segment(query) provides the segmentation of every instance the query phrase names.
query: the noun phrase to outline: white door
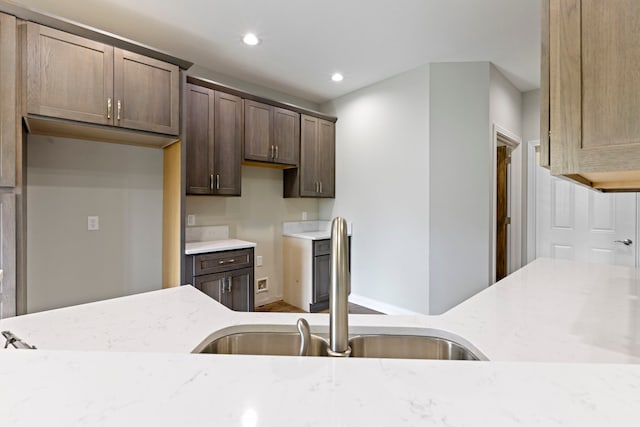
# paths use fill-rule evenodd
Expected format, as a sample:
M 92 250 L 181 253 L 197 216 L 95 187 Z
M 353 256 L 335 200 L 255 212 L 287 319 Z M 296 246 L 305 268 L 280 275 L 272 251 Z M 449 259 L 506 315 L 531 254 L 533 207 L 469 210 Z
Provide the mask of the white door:
M 632 266 L 636 266 L 636 193 L 600 193 L 583 187 L 561 178 L 552 177 L 547 169 L 536 166 L 536 253 L 538 257 L 564 258 L 579 261 Z

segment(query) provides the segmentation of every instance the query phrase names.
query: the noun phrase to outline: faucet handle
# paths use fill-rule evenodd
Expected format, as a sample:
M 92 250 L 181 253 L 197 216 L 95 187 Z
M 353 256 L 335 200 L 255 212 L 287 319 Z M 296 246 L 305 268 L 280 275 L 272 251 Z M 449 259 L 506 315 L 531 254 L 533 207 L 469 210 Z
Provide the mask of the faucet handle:
M 300 343 L 299 356 L 306 356 L 308 352 L 308 348 L 310 340 L 310 328 L 308 322 L 303 318 L 299 318 L 296 325 L 300 336 Z

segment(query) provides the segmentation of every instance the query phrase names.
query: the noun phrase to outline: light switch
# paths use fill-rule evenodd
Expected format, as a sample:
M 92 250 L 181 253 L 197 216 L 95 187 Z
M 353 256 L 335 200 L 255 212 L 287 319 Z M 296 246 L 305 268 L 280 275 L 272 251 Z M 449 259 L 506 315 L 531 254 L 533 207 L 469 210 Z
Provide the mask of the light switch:
M 262 266 L 263 264 L 263 256 L 257 256 L 256 259 L 256 266 Z
M 302 213 L 302 220 L 305 221 L 307 220 L 307 213 L 308 212 L 304 211 Z
M 194 214 L 191 214 L 187 215 L 187 225 L 190 226 L 194 226 L 196 221 L 195 215 Z
M 88 221 L 87 226 L 89 231 L 94 231 L 99 230 L 99 217 L 97 216 L 88 216 Z

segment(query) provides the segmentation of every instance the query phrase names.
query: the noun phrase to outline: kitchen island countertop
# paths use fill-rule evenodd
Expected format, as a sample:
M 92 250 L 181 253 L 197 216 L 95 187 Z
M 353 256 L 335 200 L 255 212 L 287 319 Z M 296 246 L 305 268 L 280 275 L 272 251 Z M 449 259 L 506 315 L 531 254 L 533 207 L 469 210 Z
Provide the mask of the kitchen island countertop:
M 0 413 L 10 426 L 63 425 L 194 425 L 204 420 L 215 425 L 267 426 L 272 425 L 550 425 L 638 425 L 637 409 L 640 405 L 640 271 L 635 269 L 540 259 L 440 316 L 350 315 L 352 334 L 391 328 L 397 331 L 426 333 L 433 328 L 461 337 L 487 356 L 492 362 L 441 362 L 437 361 L 206 355 L 187 354 L 203 339 L 218 330 L 246 324 L 293 324 L 300 315 L 307 319 L 315 332 L 327 331 L 328 314 L 233 313 L 190 286 L 163 290 L 0 321 L 0 330 L 10 330 L 40 350 L 0 350 L 0 379 L 11 387 L 0 387 Z

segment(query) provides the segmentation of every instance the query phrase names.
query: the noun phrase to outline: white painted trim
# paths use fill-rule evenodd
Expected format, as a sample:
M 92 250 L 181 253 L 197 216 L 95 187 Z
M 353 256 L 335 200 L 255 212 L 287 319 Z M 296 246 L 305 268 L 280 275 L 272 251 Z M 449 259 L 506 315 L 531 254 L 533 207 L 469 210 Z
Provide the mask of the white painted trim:
M 496 162 L 498 135 L 501 135 L 507 142 L 513 151 L 522 146 L 522 140 L 519 136 L 493 122 L 492 127 L 492 132 L 491 151 L 492 149 L 491 164 L 492 178 L 490 191 L 491 197 L 490 220 L 490 232 L 489 251 L 490 255 L 489 278 L 489 285 L 496 283 L 495 264 L 496 254 L 495 250 L 496 230 L 495 223 L 497 214 L 496 209 L 496 193 L 495 189 L 497 184 Z M 512 271 L 512 266 L 513 262 L 512 255 L 514 248 L 521 248 L 522 222 L 522 215 L 513 215 L 509 212 L 511 219 L 511 230 L 508 243 L 508 271 Z M 522 175 L 522 162 L 511 162 L 511 171 L 509 179 L 512 183 L 514 175 Z M 514 195 L 521 190 L 517 189 L 510 185 L 509 192 L 509 203 L 513 205 Z M 522 265 L 522 253 L 519 260 L 515 260 L 517 264 Z M 522 198 L 519 209 L 522 210 Z
M 527 218 L 527 250 L 525 255 L 524 253 L 526 264 L 536 259 L 537 255 L 536 250 L 537 246 L 536 215 L 537 193 L 536 180 L 537 168 L 536 147 L 540 145 L 540 140 L 536 140 L 527 142 Z
M 354 294 L 349 294 L 349 302 L 384 313 L 390 315 L 423 315 L 424 313 L 415 312 L 408 310 L 386 303 L 358 295 Z

